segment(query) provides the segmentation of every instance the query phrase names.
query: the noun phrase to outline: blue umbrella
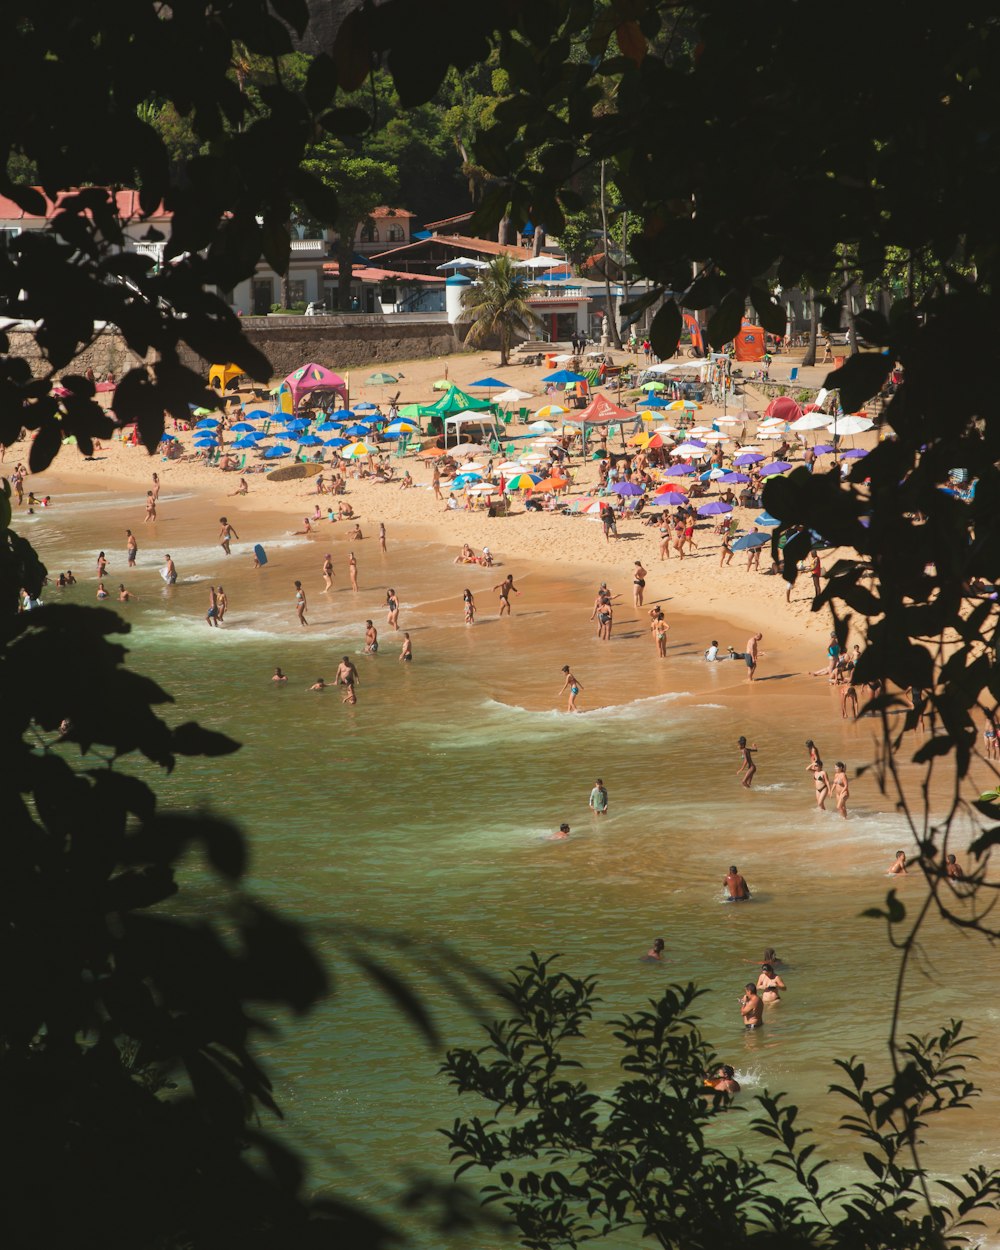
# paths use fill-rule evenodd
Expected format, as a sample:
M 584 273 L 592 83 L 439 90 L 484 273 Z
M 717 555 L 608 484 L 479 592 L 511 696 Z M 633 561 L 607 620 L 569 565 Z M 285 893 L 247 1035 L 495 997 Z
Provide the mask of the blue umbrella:
M 290 431 L 298 431 L 308 429 L 310 424 L 309 420 L 302 418 L 296 418 L 286 423 L 286 428 Z
M 337 448 L 348 445 L 351 440 L 340 437 L 335 437 L 325 441 L 325 446 Z
M 704 516 L 725 515 L 733 510 L 733 506 L 720 500 L 709 503 L 698 508 L 698 516 Z
M 368 402 L 362 402 L 355 406 L 354 412 L 369 411 L 376 411 L 377 406 Z
M 357 424 L 347 428 L 345 432 L 347 434 L 356 437 L 364 437 L 369 433 L 370 425 Z
M 644 489 L 636 484 L 628 481 L 620 481 L 614 483 L 610 489 L 615 493 L 624 496 L 637 496 L 644 493 Z
M 331 420 L 326 420 L 315 427 L 317 433 L 328 433 L 339 432 L 341 428 L 341 424 Z
M 731 544 L 731 549 L 734 551 L 760 547 L 770 542 L 772 537 L 768 534 L 760 533 L 751 533 L 741 537 Z
M 744 474 L 736 472 L 729 472 L 719 479 L 720 483 L 727 484 L 745 484 L 749 482 L 749 477 Z
M 264 410 L 253 410 L 252 412 L 244 414 L 246 419 L 250 420 L 257 419 L 269 419 L 275 415 Z
M 664 472 L 665 476 L 682 476 L 693 475 L 697 472 L 694 465 L 681 463 L 669 466 Z
M 297 440 L 300 446 L 317 446 L 323 444 L 323 440 L 314 434 L 308 434 L 301 437 Z
M 736 457 L 733 463 L 738 467 L 742 467 L 752 465 L 763 461 L 767 458 L 761 453 L 742 453 Z
M 347 408 L 336 410 L 327 415 L 330 420 L 346 421 L 354 416 L 354 410 Z
M 586 381 L 584 376 L 569 370 L 564 369 L 558 371 L 543 378 L 542 381 L 546 383 L 565 384 Z
M 506 383 L 490 376 L 468 384 L 472 387 L 481 388 L 483 387 L 491 389 L 505 389 Z
M 195 425 L 194 429 L 215 429 L 220 423 L 218 419 L 214 418 L 204 418 Z
M 255 427 L 247 421 L 241 421 L 234 424 L 231 428 L 234 432 L 247 432 L 254 431 Z
M 256 448 L 257 444 L 256 440 L 248 437 L 242 437 L 233 444 L 234 449 L 244 450 Z
M 754 519 L 754 525 L 763 526 L 769 528 L 775 527 L 780 524 L 780 520 L 774 517 L 765 510 Z
M 672 401 L 659 395 L 654 395 L 643 401 L 643 409 L 658 408 L 663 408 L 668 406 Z
M 792 465 L 788 462 L 776 461 L 762 466 L 760 470 L 760 476 L 764 477 L 784 473 L 791 469 Z
M 704 441 L 696 438 L 686 438 L 686 443 L 692 446 L 696 446 L 704 449 L 707 445 Z
M 161 436 L 161 442 L 168 441 L 177 441 L 176 435 L 165 433 Z
M 281 444 L 277 444 L 267 449 L 264 453 L 264 458 L 277 458 L 291 454 L 291 448 Z

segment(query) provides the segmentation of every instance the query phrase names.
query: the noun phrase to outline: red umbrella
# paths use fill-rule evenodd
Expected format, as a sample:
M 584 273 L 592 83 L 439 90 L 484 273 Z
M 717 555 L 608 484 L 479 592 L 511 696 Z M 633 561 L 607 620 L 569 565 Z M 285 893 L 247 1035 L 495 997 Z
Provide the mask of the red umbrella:
M 775 417 L 785 422 L 790 422 L 796 420 L 803 415 L 802 409 L 793 399 L 787 396 L 783 396 L 772 400 L 765 410 L 764 417 Z

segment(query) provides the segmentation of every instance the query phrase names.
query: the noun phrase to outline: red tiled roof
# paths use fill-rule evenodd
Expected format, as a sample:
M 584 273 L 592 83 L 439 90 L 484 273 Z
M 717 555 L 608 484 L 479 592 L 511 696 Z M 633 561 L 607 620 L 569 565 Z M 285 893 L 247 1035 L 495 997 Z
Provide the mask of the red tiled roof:
M 352 276 L 361 281 L 370 281 L 374 282 L 386 280 L 413 281 L 444 285 L 445 280 L 444 276 L 411 273 L 370 266 L 354 265 L 352 269 Z M 325 263 L 323 267 L 325 273 L 332 276 L 339 276 L 339 264 L 336 261 Z
M 46 211 L 44 216 L 26 212 L 12 200 L 0 194 L 0 220 L 52 220 L 65 196 L 74 194 L 77 189 L 60 192 L 54 203 L 41 189 L 36 187 L 46 200 Z M 118 215 L 122 220 L 141 219 L 142 215 L 138 191 L 123 190 L 115 193 L 115 197 Z M 161 203 L 150 218 L 164 219 L 172 217 L 172 213 L 164 209 Z
M 432 222 L 425 223 L 425 228 L 429 230 L 433 230 L 437 227 L 451 225 L 462 222 L 466 222 L 470 220 L 473 215 L 472 210 L 447 218 Z
M 529 259 L 532 255 L 532 249 L 513 245 L 501 244 L 493 240 L 487 240 L 458 235 L 449 236 L 433 235 L 429 238 L 415 241 L 375 255 L 373 259 L 394 256 L 435 245 L 451 248 L 460 253 L 495 255 L 506 254 L 518 259 Z
M 379 206 L 370 211 L 368 217 L 377 219 L 386 218 L 414 218 L 415 214 L 404 209 L 386 206 Z

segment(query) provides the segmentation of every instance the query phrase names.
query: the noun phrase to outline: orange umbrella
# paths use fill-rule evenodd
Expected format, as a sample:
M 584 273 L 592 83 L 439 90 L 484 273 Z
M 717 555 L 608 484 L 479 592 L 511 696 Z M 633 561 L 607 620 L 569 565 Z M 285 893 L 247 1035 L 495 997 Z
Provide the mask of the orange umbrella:
M 550 477 L 541 481 L 531 488 L 533 491 L 546 492 L 563 489 L 569 485 L 568 480 L 555 477 Z
M 417 456 L 423 458 L 432 457 L 439 457 L 447 454 L 444 449 L 436 447 L 429 447 L 419 452 Z

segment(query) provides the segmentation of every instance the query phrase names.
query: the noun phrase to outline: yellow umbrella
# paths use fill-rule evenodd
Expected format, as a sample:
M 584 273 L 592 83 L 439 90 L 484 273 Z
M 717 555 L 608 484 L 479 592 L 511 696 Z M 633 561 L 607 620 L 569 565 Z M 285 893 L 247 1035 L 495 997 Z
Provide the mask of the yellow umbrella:
M 632 445 L 643 448 L 647 446 L 652 436 L 648 433 L 642 432 L 630 438 L 628 442 Z
M 644 422 L 652 422 L 659 419 L 657 414 L 649 410 L 644 410 L 638 414 L 639 418 Z
M 537 410 L 535 415 L 537 419 L 548 419 L 553 416 L 564 414 L 568 410 L 556 404 L 548 404 Z
M 344 458 L 358 458 L 370 454 L 374 449 L 362 441 L 359 441 L 342 450 L 342 454 Z
M 697 401 L 687 399 L 685 400 L 676 400 L 667 405 L 667 411 L 676 410 L 698 410 L 703 406 Z

